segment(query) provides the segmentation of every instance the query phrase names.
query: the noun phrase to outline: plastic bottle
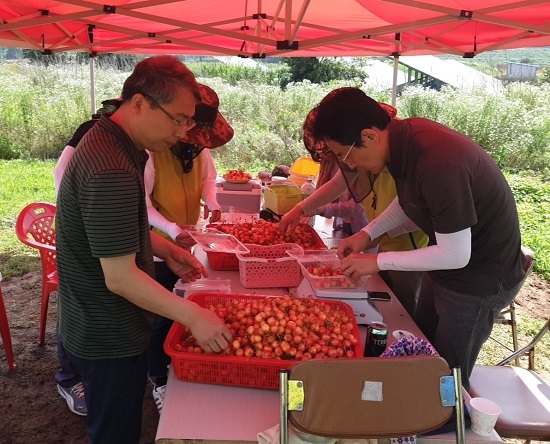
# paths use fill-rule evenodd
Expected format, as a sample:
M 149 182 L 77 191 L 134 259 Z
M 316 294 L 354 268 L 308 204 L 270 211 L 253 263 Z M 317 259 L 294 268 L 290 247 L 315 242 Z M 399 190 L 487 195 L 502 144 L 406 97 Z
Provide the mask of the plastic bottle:
M 310 175 L 302 185 L 300 188 L 302 192 L 302 199 L 305 199 L 311 195 L 315 190 L 316 189 L 315 184 L 312 177 Z M 309 225 L 314 226 L 315 224 L 315 216 L 311 216 L 308 221 Z
M 301 189 L 303 195 L 303 199 L 305 199 L 310 196 L 314 192 L 316 187 L 312 177 L 311 176 L 306 179 L 306 181 L 302 184 Z

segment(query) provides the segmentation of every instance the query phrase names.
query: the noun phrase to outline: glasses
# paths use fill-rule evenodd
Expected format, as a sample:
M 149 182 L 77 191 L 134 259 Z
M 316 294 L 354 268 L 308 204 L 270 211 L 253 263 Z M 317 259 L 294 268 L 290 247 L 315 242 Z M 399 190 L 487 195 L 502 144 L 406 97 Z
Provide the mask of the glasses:
M 146 97 L 154 103 L 156 107 L 157 107 L 179 128 L 183 129 L 184 131 L 188 131 L 196 126 L 196 122 L 192 118 L 188 118 L 184 121 L 179 120 L 175 118 L 163 107 L 159 104 L 157 100 L 150 96 L 142 93 L 142 95 Z
M 180 141 L 170 149 L 172 152 L 181 162 L 184 173 L 189 173 L 192 171 L 194 162 L 192 161 L 201 154 L 204 148 L 197 145 L 192 144 L 188 144 Z
M 346 163 L 348 166 L 349 164 L 350 163 L 346 160 L 348 157 L 355 144 L 355 142 L 353 142 L 346 154 L 343 158 L 341 158 L 338 156 L 337 156 L 340 161 Z

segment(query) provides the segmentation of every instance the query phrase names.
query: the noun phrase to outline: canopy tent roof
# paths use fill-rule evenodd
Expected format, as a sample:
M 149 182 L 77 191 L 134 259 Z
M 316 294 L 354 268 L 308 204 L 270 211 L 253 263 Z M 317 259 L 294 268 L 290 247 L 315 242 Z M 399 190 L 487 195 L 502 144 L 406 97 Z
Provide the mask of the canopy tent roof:
M 490 50 L 550 45 L 550 2 L 546 0 L 236 0 L 112 0 L 107 4 L 97 0 L 1 0 L 0 5 L 0 45 L 32 49 L 53 53 L 63 51 L 111 52 L 151 54 L 156 53 L 253 57 L 299 57 L 386 55 L 452 54 L 468 57 Z

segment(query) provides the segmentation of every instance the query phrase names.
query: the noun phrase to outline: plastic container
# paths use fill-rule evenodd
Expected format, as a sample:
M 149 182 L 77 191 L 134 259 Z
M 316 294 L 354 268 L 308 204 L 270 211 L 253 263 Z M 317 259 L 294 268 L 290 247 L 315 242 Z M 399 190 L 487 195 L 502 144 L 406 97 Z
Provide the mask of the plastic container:
M 208 261 L 210 266 L 211 270 L 220 271 L 239 271 L 239 261 L 235 253 L 220 253 L 208 251 L 206 252 Z
M 226 253 L 247 253 L 248 249 L 235 237 L 229 234 L 221 232 L 212 228 L 207 228 L 202 231 L 190 231 L 189 234 L 202 249 L 207 252 Z
M 340 268 L 340 260 L 334 250 L 314 251 L 304 251 L 302 256 L 297 257 L 303 275 L 309 282 L 313 290 L 326 289 L 350 289 L 363 288 L 366 278 L 364 277 L 358 281 L 354 281 L 345 275 L 327 276 L 320 275 L 310 272 L 307 268 L 312 267 L 319 269 L 320 274 L 328 270 L 322 270 L 326 266 L 333 270 Z
M 296 186 L 301 187 L 308 177 L 317 177 L 319 173 L 320 169 L 320 163 L 316 162 L 310 157 L 299 157 L 293 164 L 290 168 L 290 173 L 289 178 Z
M 225 253 L 209 251 L 206 251 L 208 261 L 211 269 L 218 271 L 235 271 L 239 270 L 239 260 L 235 253 Z M 312 244 L 309 248 L 312 250 L 321 250 L 326 249 L 326 245 L 314 229 L 314 228 L 306 224 L 301 226 L 312 234 Z M 207 225 L 206 228 L 212 228 L 223 231 L 223 226 L 231 226 L 236 224 L 215 223 Z M 287 239 L 287 243 L 295 243 L 294 239 Z M 248 242 L 244 245 L 250 245 Z
M 305 200 L 315 192 L 316 186 L 314 182 L 312 176 L 308 177 L 304 183 L 301 187 L 302 195 L 302 199 Z M 316 225 L 315 224 L 315 215 L 312 216 L 308 218 L 307 219 L 307 223 L 312 226 Z
M 216 200 L 220 206 L 232 206 L 240 208 L 253 213 L 259 213 L 261 206 L 262 191 L 260 182 L 256 180 L 252 180 L 243 184 L 229 183 L 225 181 L 218 181 L 216 184 Z
M 279 386 L 279 373 L 281 369 L 288 369 L 297 362 L 293 360 L 277 359 L 267 359 L 255 357 L 248 358 L 216 354 L 195 353 L 176 350 L 176 346 L 188 332 L 187 328 L 178 323 L 174 322 L 168 334 L 164 344 L 164 352 L 171 357 L 171 364 L 176 378 L 186 381 L 224 385 L 249 387 L 278 390 Z M 235 299 L 240 301 L 259 300 L 265 300 L 270 296 L 258 296 L 234 294 L 200 293 L 192 296 L 188 299 L 203 307 L 208 307 L 213 304 L 223 303 L 230 299 Z M 344 311 L 349 317 L 353 325 L 353 334 L 358 340 L 357 344 L 351 346 L 355 357 L 362 357 L 363 353 L 359 330 L 353 311 L 345 302 L 324 300 L 322 301 L 329 306 Z
M 244 244 L 251 252 L 244 254 L 236 254 L 239 261 L 239 271 L 241 284 L 246 288 L 290 287 L 299 286 L 301 279 L 301 271 L 297 260 L 286 253 L 291 252 L 296 255 L 303 251 L 299 245 L 291 243 L 284 243 L 279 245 L 267 246 L 263 246 L 251 244 Z
M 300 188 L 289 182 L 273 184 L 267 187 L 264 192 L 264 205 L 278 215 L 283 215 L 290 211 L 295 206 L 302 201 L 302 192 Z
M 173 291 L 176 295 L 186 298 L 195 293 L 207 292 L 212 293 L 212 292 L 231 293 L 231 279 L 201 279 L 194 282 L 186 283 L 182 282 L 180 278 L 175 285 Z
M 314 193 L 316 186 L 313 180 L 313 177 L 308 177 L 301 187 L 300 188 L 302 192 L 303 196 L 303 199 L 305 199 Z

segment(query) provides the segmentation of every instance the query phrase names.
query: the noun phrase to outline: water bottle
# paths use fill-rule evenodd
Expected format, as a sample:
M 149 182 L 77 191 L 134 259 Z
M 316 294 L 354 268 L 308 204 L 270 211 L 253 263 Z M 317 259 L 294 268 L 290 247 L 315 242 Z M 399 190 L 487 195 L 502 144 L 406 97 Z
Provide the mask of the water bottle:
M 305 199 L 311 195 L 315 190 L 315 184 L 312 177 L 308 177 L 301 187 L 302 195 L 303 195 L 303 199 Z
M 306 180 L 301 187 L 302 194 L 302 198 L 303 200 L 310 196 L 315 190 L 315 184 L 313 180 L 313 177 L 309 176 Z M 315 224 L 315 216 L 311 216 L 308 221 L 309 225 L 314 226 Z

